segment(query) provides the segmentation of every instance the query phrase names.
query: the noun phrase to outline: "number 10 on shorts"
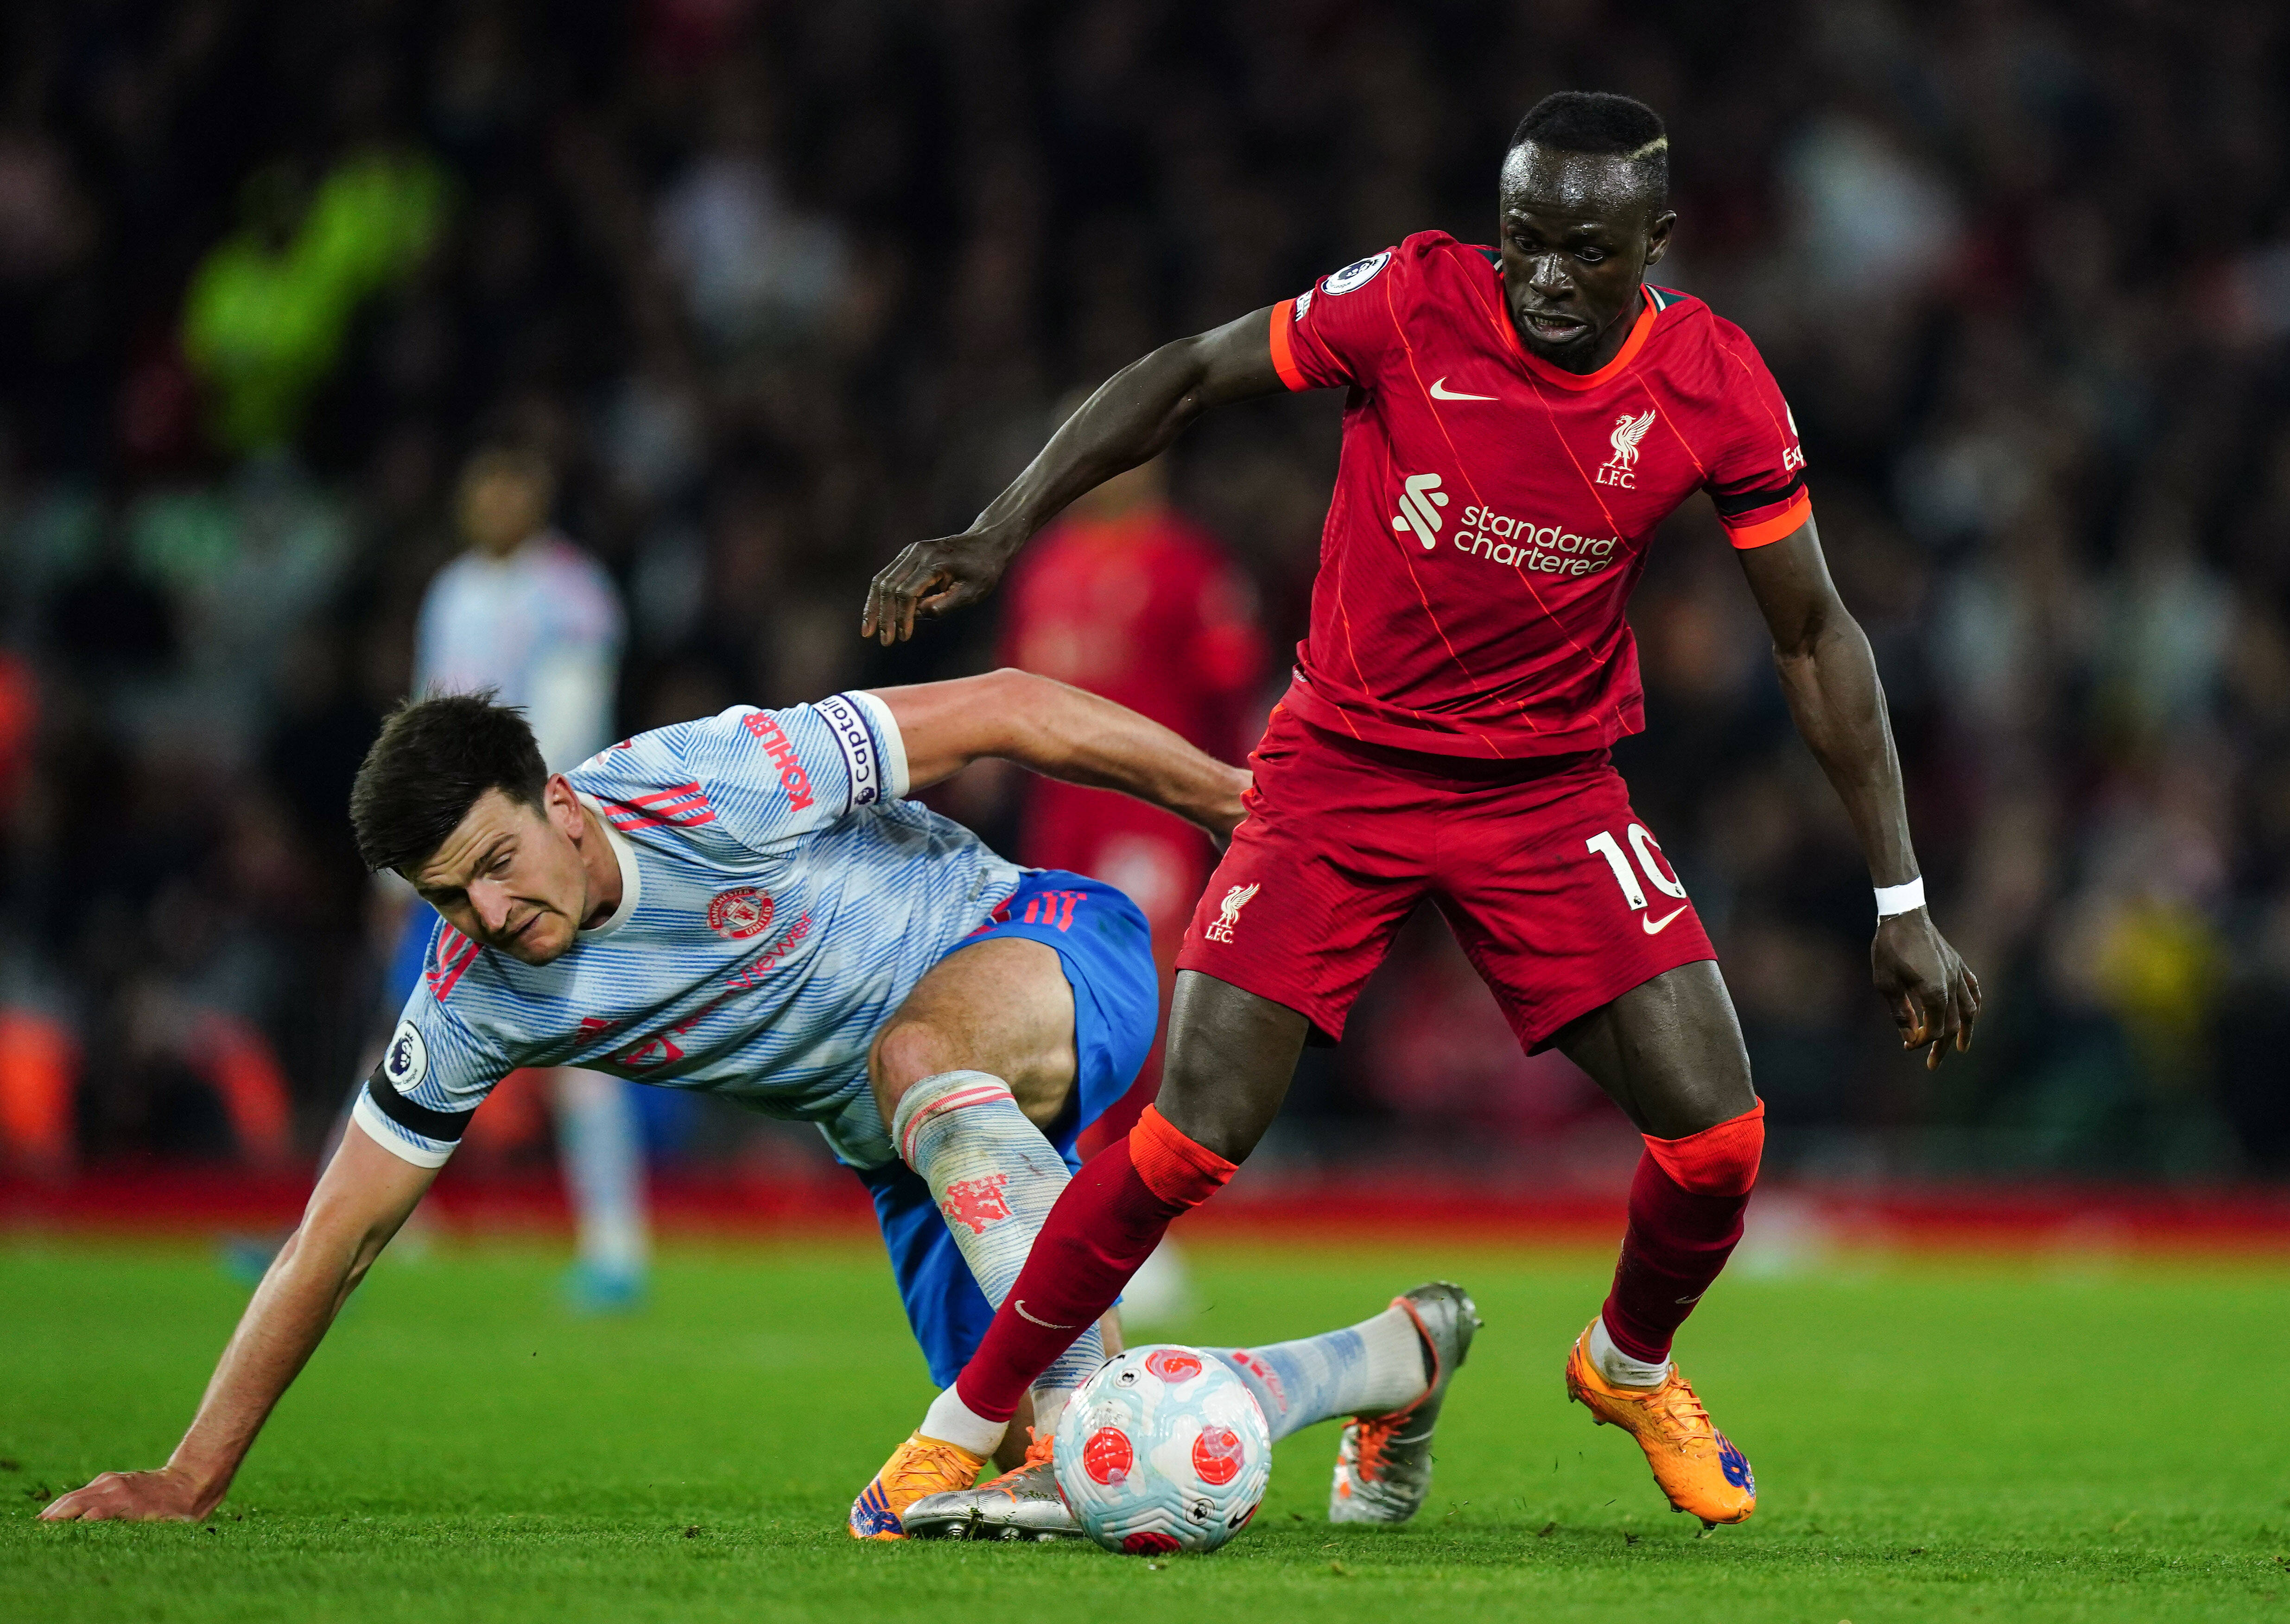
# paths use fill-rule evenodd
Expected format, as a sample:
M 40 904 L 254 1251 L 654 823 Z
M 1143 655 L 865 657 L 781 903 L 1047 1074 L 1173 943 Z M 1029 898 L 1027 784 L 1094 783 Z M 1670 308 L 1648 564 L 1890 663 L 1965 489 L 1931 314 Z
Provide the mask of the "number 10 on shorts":
M 1655 891 L 1683 903 L 1687 894 L 1684 886 L 1671 874 L 1648 829 L 1635 821 L 1628 826 L 1626 836 L 1637 862 L 1636 871 L 1613 832 L 1604 830 L 1585 841 L 1585 849 L 1604 858 L 1631 910 L 1643 913 L 1648 908 L 1647 893 L 1639 883 L 1638 870 Z M 1657 933 L 1685 909 L 1680 906 L 1657 920 L 1649 917 L 1641 923 L 1647 934 Z

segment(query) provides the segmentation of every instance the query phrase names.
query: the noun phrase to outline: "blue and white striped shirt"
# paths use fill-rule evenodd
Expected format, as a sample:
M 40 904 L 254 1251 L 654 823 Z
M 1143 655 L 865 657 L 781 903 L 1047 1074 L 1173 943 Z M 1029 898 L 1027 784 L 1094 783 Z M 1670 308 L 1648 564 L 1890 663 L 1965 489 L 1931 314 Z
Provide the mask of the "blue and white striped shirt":
M 597 754 L 567 776 L 605 828 L 623 879 L 620 908 L 551 964 L 532 966 L 473 941 L 440 922 L 413 995 L 353 1114 L 370 1137 L 412 1163 L 436 1167 L 448 1159 L 470 1115 L 500 1078 L 516 1068 L 579 1066 L 646 1083 L 717 1092 L 775 1117 L 817 1122 L 839 1156 L 860 1166 L 881 1165 L 894 1155 L 867 1083 L 866 1058 L 872 1037 L 926 972 L 1014 892 L 1022 873 L 961 827 L 908 800 L 904 747 L 887 707 L 871 693 L 850 692 L 781 711 L 737 707 L 710 718 L 647 732 Z

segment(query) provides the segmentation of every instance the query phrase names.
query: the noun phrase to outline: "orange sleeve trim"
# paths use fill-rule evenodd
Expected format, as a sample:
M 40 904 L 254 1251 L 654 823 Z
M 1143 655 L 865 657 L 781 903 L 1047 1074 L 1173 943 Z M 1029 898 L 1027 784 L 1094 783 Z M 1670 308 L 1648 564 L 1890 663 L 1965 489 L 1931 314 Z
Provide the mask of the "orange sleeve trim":
M 1766 545 L 1782 539 L 1804 525 L 1812 517 L 1809 491 L 1802 492 L 1779 515 L 1737 528 L 1728 525 L 1729 540 L 1736 549 L 1746 550 Z
M 1729 1197 L 1748 1195 L 1755 1184 L 1764 1147 L 1764 1103 L 1761 1100 L 1750 1111 L 1693 1134 L 1670 1140 L 1642 1135 L 1648 1154 L 1674 1182 L 1690 1193 Z
M 1271 312 L 1269 337 L 1270 352 L 1277 372 L 1284 385 L 1291 391 L 1304 391 L 1309 387 L 1295 363 L 1289 329 L 1293 320 L 1294 299 L 1280 301 Z
M 1229 1180 L 1237 1165 L 1197 1143 L 1174 1127 L 1153 1106 L 1147 1107 L 1131 1131 L 1127 1140 L 1132 1165 L 1140 1179 L 1153 1194 L 1173 1205 L 1189 1208 L 1205 1201 Z

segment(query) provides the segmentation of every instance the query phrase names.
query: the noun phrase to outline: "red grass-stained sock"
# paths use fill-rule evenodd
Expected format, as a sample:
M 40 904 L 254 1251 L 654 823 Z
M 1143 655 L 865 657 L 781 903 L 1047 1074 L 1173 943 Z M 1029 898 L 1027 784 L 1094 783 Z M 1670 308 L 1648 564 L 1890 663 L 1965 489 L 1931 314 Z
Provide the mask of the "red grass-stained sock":
M 1109 1146 L 1084 1165 L 1053 1206 L 1011 1291 L 955 1385 L 964 1405 L 990 1420 L 1007 1420 L 1034 1381 L 1090 1325 L 1107 1311 L 1180 1213 L 1204 1200 L 1230 1176 L 1235 1165 L 1189 1140 L 1149 1106 L 1128 1137 Z
M 1634 1359 L 1657 1364 L 1668 1358 L 1676 1331 L 1723 1268 L 1742 1233 L 1743 1218 L 1762 1153 L 1764 1106 L 1761 1101 L 1751 1111 L 1696 1134 L 1669 1141 L 1648 1137 L 1629 1194 L 1628 1228 L 1603 1317 L 1616 1348 Z

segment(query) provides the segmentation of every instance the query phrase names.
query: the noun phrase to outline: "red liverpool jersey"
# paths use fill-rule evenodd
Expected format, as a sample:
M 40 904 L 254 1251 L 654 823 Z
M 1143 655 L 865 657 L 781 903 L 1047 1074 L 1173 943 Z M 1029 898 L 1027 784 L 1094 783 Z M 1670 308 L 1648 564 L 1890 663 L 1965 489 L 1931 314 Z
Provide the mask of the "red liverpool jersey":
M 1249 587 L 1215 537 L 1171 508 L 1155 501 L 1109 520 L 1069 514 L 1022 556 L 1005 594 L 1000 660 L 1101 694 L 1156 720 L 1220 759 L 1235 760 L 1245 752 L 1266 653 Z M 1137 900 L 1172 953 L 1213 860 L 1213 852 L 1197 832 L 1175 816 L 1116 792 L 1029 777 L 1017 855 L 1029 865 L 1076 870 L 1118 885 Z
M 1325 529 L 1309 631 L 1285 703 L 1307 722 L 1375 742 L 1447 755 L 1514 758 L 1601 748 L 1644 725 L 1636 646 L 1623 612 L 1655 527 L 1697 490 L 1708 490 L 1736 548 L 1762 546 L 1796 531 L 1811 514 L 1798 438 L 1785 401 L 1747 336 L 1691 296 L 1647 286 L 1642 313 L 1613 361 L 1591 374 L 1571 374 L 1528 353 L 1509 322 L 1495 252 L 1429 231 L 1336 273 L 1273 311 L 1269 340 L 1278 373 L 1290 388 L 1348 388 L 1340 468 Z

